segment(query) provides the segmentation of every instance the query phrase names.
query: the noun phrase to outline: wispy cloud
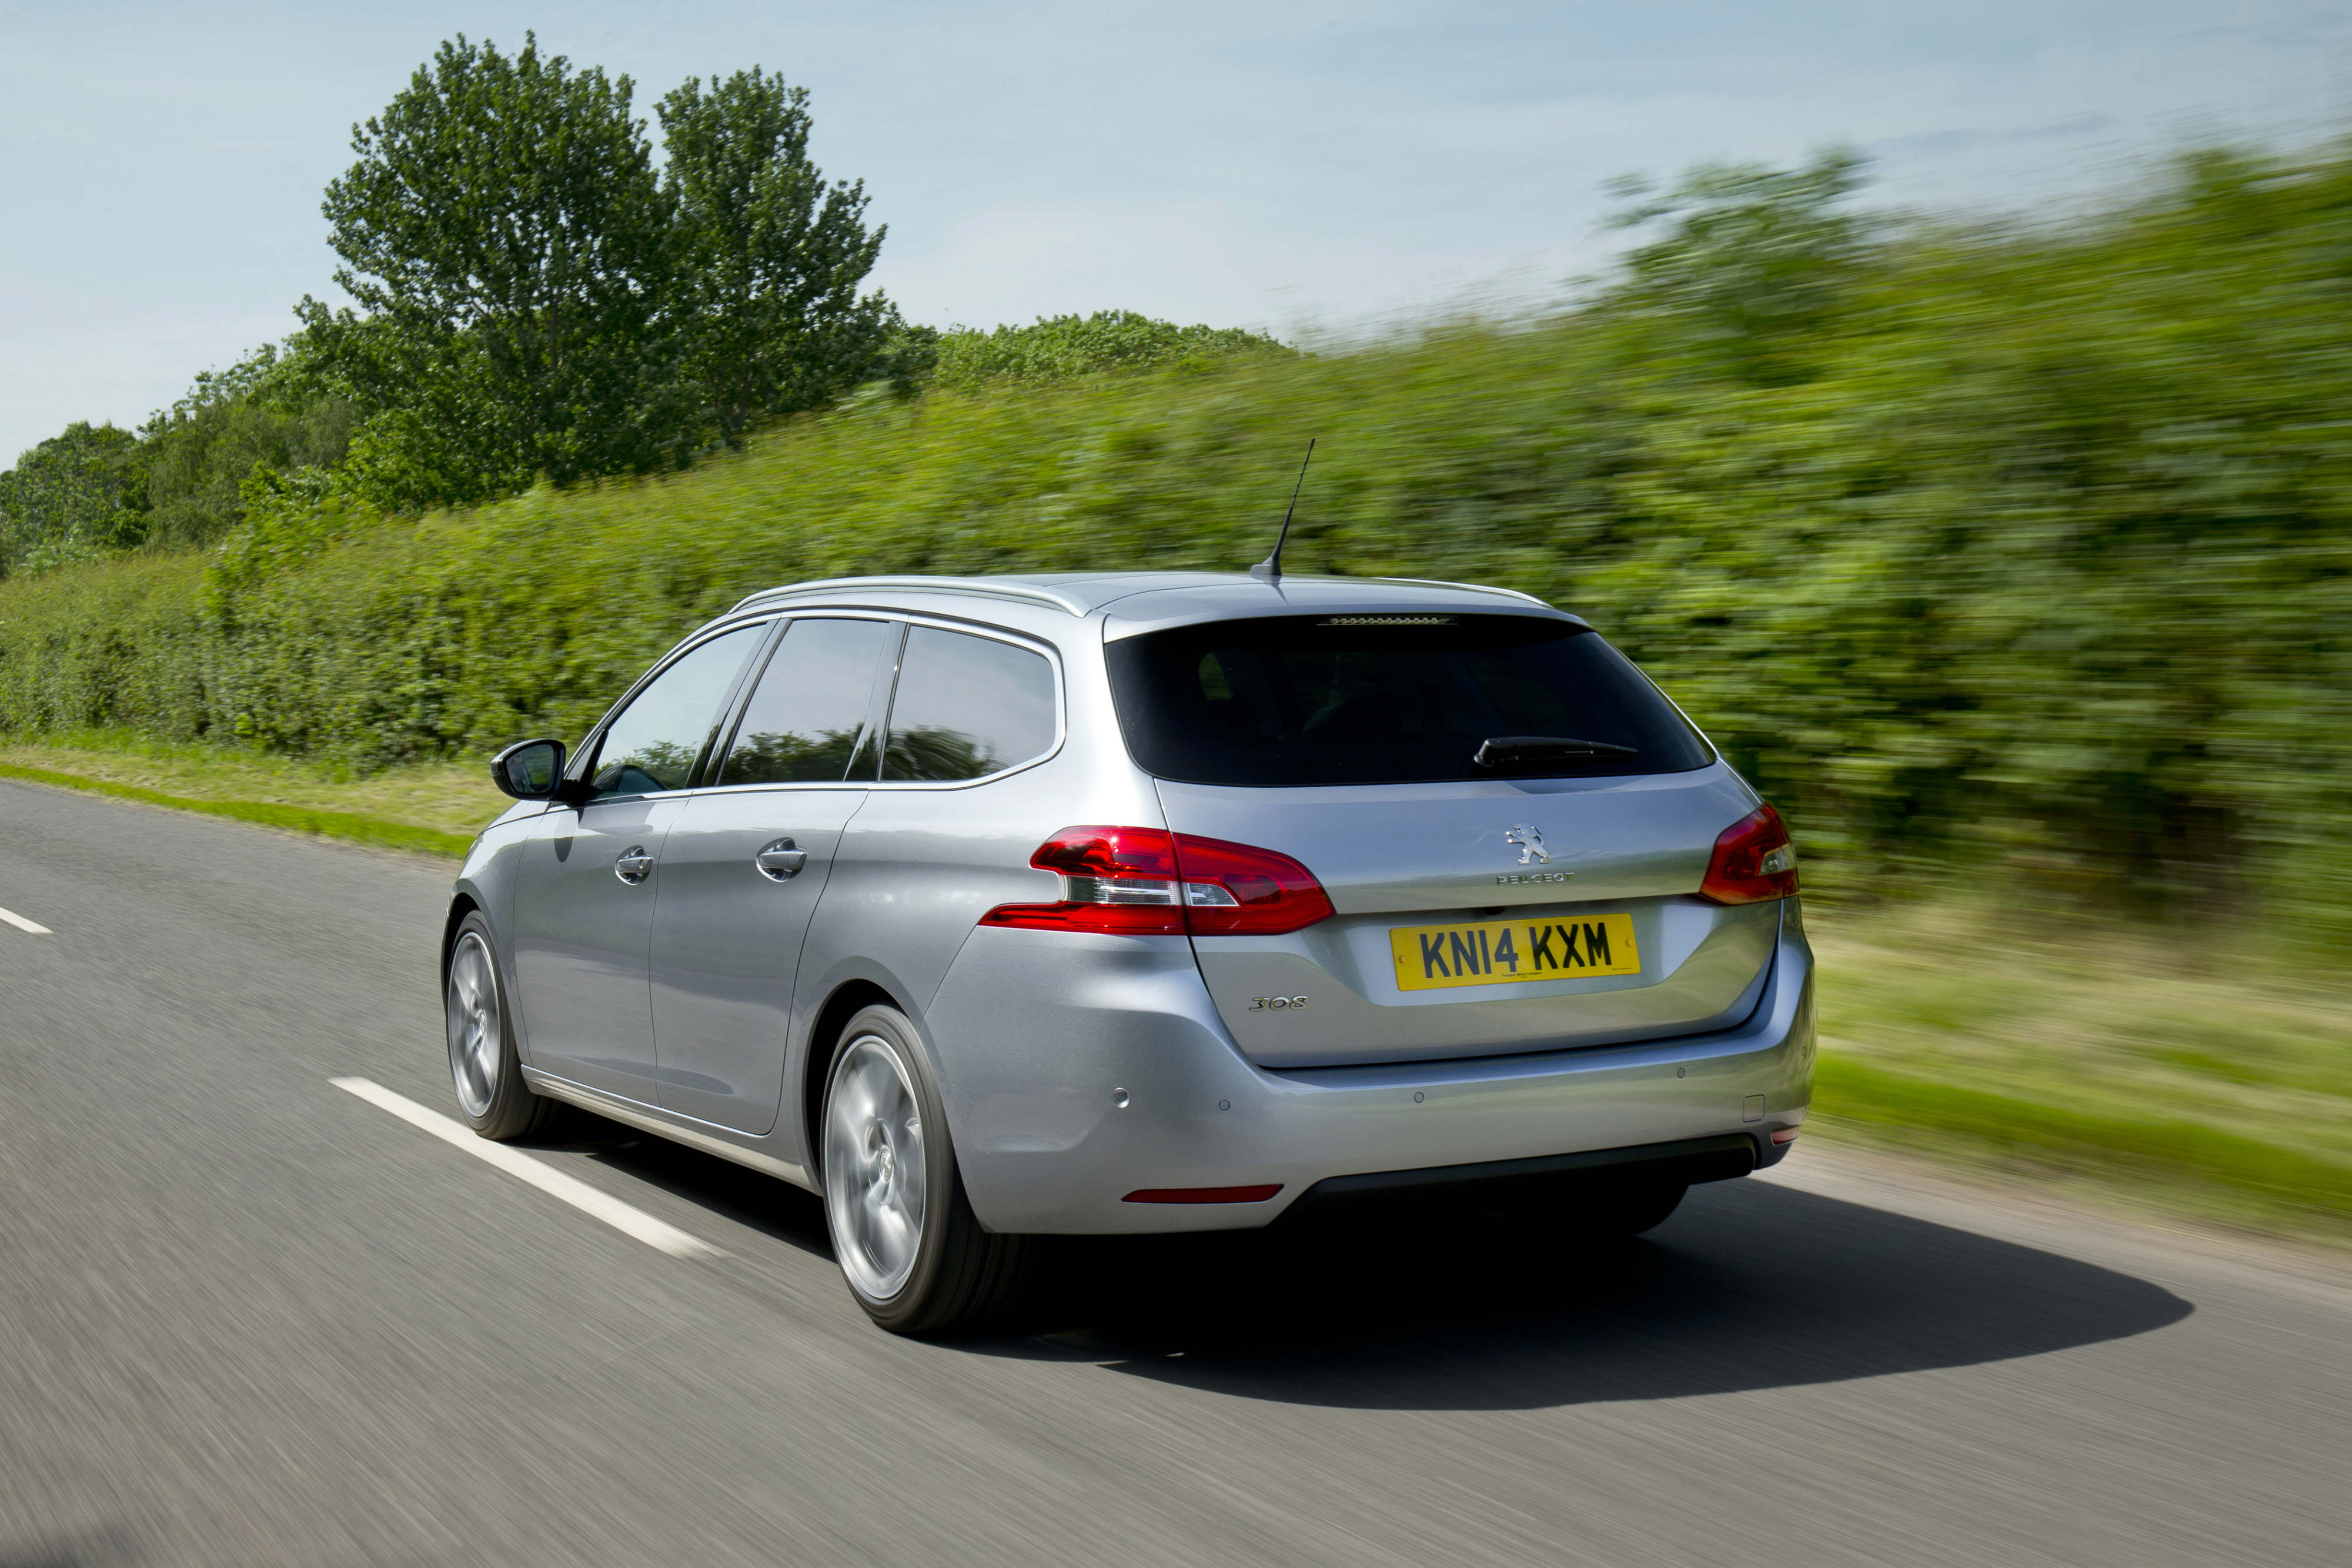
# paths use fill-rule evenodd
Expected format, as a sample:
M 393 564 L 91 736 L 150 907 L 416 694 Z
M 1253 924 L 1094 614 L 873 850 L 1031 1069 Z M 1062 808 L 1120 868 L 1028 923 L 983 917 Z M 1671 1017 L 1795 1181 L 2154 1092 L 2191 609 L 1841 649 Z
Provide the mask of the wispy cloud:
M 1870 152 L 1887 158 L 1930 158 L 1978 148 L 2022 145 L 2034 142 L 2074 139 L 2107 131 L 2118 123 L 2114 114 L 2094 113 L 2076 116 L 2040 126 L 2010 130 L 1959 128 L 1886 138 L 1867 144 Z

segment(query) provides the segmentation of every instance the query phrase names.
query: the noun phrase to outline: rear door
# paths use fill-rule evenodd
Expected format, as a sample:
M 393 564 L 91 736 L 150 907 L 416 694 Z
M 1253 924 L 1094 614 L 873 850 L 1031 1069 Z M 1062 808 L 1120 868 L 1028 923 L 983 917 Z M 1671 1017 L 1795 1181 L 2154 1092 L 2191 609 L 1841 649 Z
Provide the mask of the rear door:
M 708 771 L 712 782 L 684 803 L 668 833 L 651 937 L 651 996 L 663 1107 L 755 1135 L 772 1131 L 779 1112 L 791 1004 L 804 936 L 829 877 L 843 829 L 865 800 L 879 759 L 879 713 L 902 628 L 896 621 L 875 617 L 811 616 L 793 621 L 751 687 L 740 717 Z
M 1755 809 L 1755 797 L 1644 678 L 1595 634 L 1563 617 L 1437 614 L 1265 618 L 1150 632 L 1108 645 L 1129 750 L 1155 776 L 1171 831 L 1278 851 L 1305 863 L 1332 897 L 1336 916 L 1283 936 L 1195 936 L 1194 946 L 1221 1017 L 1253 1061 L 1276 1068 L 1476 1056 L 1636 1040 L 1731 1026 L 1754 1008 L 1779 932 L 1778 904 L 1721 906 L 1696 897 L 1717 835 Z

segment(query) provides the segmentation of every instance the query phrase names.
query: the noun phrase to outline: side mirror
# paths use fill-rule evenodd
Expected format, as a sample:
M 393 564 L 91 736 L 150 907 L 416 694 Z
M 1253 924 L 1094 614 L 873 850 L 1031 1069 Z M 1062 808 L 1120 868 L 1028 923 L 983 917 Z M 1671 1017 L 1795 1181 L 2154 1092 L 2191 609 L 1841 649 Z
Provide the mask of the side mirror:
M 503 793 L 520 800 L 548 800 L 559 797 L 566 748 L 561 740 L 539 738 L 518 742 L 499 752 L 488 765 L 493 781 Z

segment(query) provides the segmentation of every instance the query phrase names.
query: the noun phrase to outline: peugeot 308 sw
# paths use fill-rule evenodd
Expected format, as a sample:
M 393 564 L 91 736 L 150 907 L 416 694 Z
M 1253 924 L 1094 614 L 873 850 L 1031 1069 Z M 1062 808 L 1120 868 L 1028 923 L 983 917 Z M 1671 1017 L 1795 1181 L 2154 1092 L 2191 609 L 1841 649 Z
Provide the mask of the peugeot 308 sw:
M 458 876 L 443 946 L 449 1060 L 462 1112 L 487 1138 L 528 1136 L 562 1101 L 765 1171 L 820 1193 L 848 1288 L 884 1328 L 935 1333 L 992 1307 L 1011 1286 L 1029 1235 L 1241 1228 L 1391 1189 L 1477 1207 L 1501 1192 L 1538 1193 L 1561 1228 L 1630 1234 L 1663 1220 L 1692 1182 L 1739 1176 L 1779 1158 L 1807 1113 L 1813 1051 L 1811 958 L 1800 924 L 1794 852 L 1779 819 L 1661 692 L 1580 618 L 1509 591 L 1415 581 L 1142 572 L 988 579 L 878 578 L 808 582 L 752 596 L 679 643 L 571 751 L 553 739 L 510 746 L 491 768 L 516 803 L 480 835 Z

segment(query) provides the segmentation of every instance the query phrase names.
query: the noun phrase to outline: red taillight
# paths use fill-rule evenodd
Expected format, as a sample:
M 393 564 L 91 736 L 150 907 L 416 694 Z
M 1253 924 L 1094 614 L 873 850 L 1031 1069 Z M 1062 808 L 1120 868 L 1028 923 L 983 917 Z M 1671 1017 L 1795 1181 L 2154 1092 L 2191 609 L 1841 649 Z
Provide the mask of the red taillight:
M 1299 862 L 1280 853 L 1220 841 L 1150 829 L 1084 825 L 1061 831 L 1033 853 L 1032 865 L 1063 874 L 1065 897 L 1055 904 L 1001 905 L 982 917 L 982 925 L 1120 934 L 1271 935 L 1297 930 L 1332 915 L 1334 907 L 1312 873 Z
M 1030 864 L 1063 874 L 1065 897 L 1055 904 L 999 905 L 982 917 L 981 925 L 1129 935 L 1182 935 L 1185 931 L 1172 836 L 1161 830 L 1084 825 L 1062 830 L 1034 852 Z
M 1799 878 L 1794 847 L 1778 812 L 1768 803 L 1719 834 L 1700 892 L 1702 896 L 1722 904 L 1743 904 L 1789 897 L 1798 893 Z
M 1294 931 L 1332 916 L 1335 907 L 1315 876 L 1300 862 L 1275 852 L 1187 834 L 1177 834 L 1174 840 L 1180 872 L 1187 889 L 1186 911 L 1193 935 L 1275 935 Z

